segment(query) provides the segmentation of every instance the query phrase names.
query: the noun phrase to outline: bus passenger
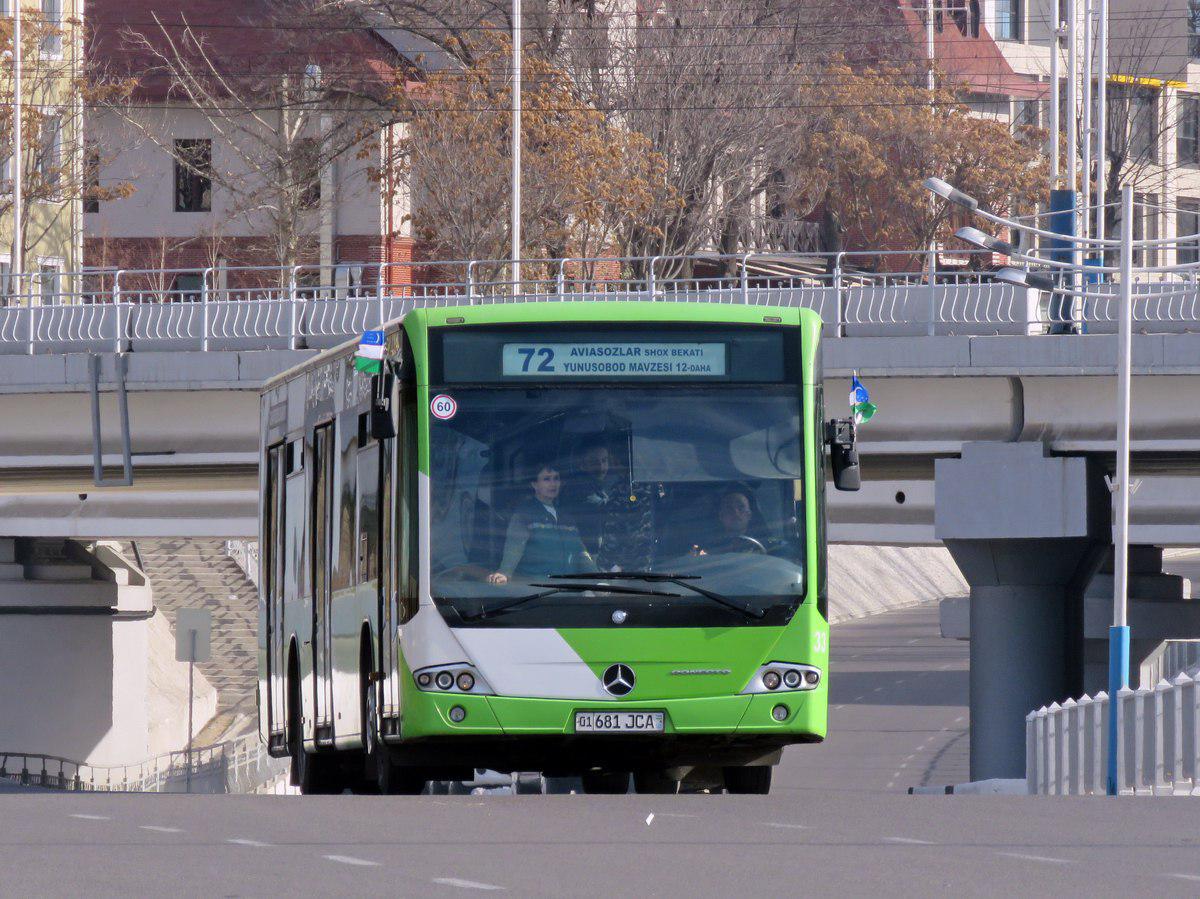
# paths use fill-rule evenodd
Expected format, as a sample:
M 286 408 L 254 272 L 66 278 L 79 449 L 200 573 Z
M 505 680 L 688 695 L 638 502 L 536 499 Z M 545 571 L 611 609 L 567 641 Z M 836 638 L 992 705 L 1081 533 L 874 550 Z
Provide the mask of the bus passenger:
M 578 475 L 572 478 L 565 488 L 562 506 L 579 528 L 585 547 L 593 557 L 599 558 L 602 552 L 603 533 L 606 513 L 612 501 L 620 495 L 621 488 L 618 479 L 611 475 L 612 457 L 608 446 L 601 437 L 594 437 L 584 445 L 578 464 Z
M 561 488 L 561 479 L 557 466 L 550 462 L 534 466 L 535 477 L 530 481 L 533 495 L 521 501 L 511 516 L 506 535 L 502 559 L 498 569 L 487 577 L 490 583 L 499 585 L 507 583 L 513 576 L 542 577 L 552 574 L 595 570 L 595 564 L 583 544 L 578 528 L 558 510 L 557 503 Z

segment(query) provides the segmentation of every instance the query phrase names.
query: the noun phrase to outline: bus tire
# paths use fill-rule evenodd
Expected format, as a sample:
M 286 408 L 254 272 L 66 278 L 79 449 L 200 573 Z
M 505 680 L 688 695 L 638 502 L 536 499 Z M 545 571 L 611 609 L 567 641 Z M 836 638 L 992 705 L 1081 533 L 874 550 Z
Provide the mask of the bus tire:
M 591 795 L 614 795 L 628 793 L 630 776 L 629 772 L 588 772 L 582 775 L 583 793 Z
M 749 766 L 727 767 L 724 770 L 725 790 L 730 794 L 755 794 L 764 795 L 769 793 L 772 779 L 772 767 L 768 765 L 751 765 Z
M 679 782 L 670 777 L 666 771 L 661 769 L 635 771 L 633 775 L 634 792 L 640 794 L 676 794 L 679 790 Z
M 292 781 L 304 795 L 327 794 L 340 794 L 343 788 L 340 780 L 337 759 L 327 755 L 307 752 L 304 747 L 302 730 L 297 716 L 291 724 L 292 734 L 291 742 L 292 768 Z

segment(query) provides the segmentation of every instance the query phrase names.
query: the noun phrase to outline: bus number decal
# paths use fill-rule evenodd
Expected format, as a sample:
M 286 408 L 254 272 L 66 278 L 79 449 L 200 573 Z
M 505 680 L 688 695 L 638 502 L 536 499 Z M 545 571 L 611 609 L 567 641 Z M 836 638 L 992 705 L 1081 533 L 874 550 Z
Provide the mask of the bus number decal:
M 553 373 L 554 350 L 548 347 L 544 347 L 539 349 L 531 347 L 518 347 L 517 351 L 523 358 L 521 371 L 525 374 L 529 372 L 535 356 L 540 356 L 541 360 L 535 371 L 546 373 Z
M 433 398 L 430 408 L 433 416 L 438 419 L 443 421 L 452 419 L 457 414 L 457 402 L 450 395 L 440 394 Z
M 822 653 L 826 652 L 828 648 L 828 634 L 822 631 L 818 631 L 813 634 L 813 648 L 815 652 Z

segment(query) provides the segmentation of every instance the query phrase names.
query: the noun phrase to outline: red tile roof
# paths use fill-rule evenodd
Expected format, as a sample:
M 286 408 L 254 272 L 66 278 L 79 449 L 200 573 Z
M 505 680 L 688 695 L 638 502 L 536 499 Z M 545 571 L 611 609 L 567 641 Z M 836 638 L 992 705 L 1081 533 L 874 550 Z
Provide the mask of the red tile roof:
M 348 91 L 380 94 L 391 86 L 399 69 L 407 67 L 403 59 L 371 29 L 349 26 L 340 29 L 337 21 L 323 22 L 318 29 L 286 16 L 285 5 L 277 0 L 88 0 L 85 19 L 89 34 L 87 52 L 90 67 L 119 77 L 137 77 L 139 98 L 149 100 L 166 100 L 170 93 L 170 82 L 155 51 L 191 59 L 195 68 L 203 70 L 206 57 L 231 84 L 252 86 L 287 75 L 301 77 L 310 64 L 320 65 L 328 81 Z M 171 47 L 187 48 L 187 30 L 202 44 L 203 53 L 193 48 L 172 51 Z
M 974 36 L 969 17 L 970 0 L 957 0 L 961 7 L 957 15 L 952 10 L 942 14 L 942 30 L 934 34 L 934 57 L 937 67 L 972 93 L 1009 96 L 1016 98 L 1036 99 L 1046 97 L 1050 86 L 1026 75 L 1015 73 L 984 25 L 978 22 L 978 36 Z M 913 9 L 908 0 L 900 0 L 898 6 L 905 23 L 909 25 L 919 57 L 925 57 L 925 25 L 923 20 L 924 0 L 914 0 L 920 9 Z M 954 6 L 944 0 L 937 0 L 937 6 Z

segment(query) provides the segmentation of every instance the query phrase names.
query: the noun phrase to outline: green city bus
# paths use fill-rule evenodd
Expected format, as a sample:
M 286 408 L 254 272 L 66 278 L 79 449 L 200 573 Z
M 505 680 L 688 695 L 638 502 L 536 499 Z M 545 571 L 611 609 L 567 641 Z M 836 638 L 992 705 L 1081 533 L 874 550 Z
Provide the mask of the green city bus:
M 292 758 L 293 781 L 305 792 L 419 793 L 429 781 L 470 780 L 476 768 L 580 778 L 586 792 L 650 792 L 676 792 L 681 786 L 735 793 L 765 793 L 784 746 L 822 741 L 827 731 L 828 645 L 824 452 L 830 444 L 837 486 L 854 490 L 858 476 L 853 423 L 823 421 L 819 317 L 809 310 L 709 303 L 519 302 L 415 310 L 381 328 L 385 357 L 375 367 L 356 364 L 356 341 L 321 354 L 266 383 L 261 396 L 259 710 L 261 734 L 273 755 Z

